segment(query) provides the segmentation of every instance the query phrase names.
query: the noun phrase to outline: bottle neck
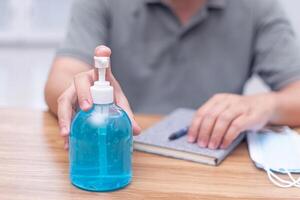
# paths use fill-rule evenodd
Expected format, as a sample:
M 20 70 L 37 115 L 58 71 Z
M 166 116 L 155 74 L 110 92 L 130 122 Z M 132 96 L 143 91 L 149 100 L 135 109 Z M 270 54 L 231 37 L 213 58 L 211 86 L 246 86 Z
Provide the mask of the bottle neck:
M 96 103 L 92 104 L 96 107 L 100 107 L 99 106 L 103 107 L 107 107 L 112 106 L 114 105 L 113 101 L 112 103 L 102 104 Z
M 105 114 L 108 115 L 110 113 L 114 106 L 114 103 L 102 104 L 95 104 L 94 102 L 93 107 L 91 110 L 95 111 L 93 112 L 102 113 L 104 116 Z

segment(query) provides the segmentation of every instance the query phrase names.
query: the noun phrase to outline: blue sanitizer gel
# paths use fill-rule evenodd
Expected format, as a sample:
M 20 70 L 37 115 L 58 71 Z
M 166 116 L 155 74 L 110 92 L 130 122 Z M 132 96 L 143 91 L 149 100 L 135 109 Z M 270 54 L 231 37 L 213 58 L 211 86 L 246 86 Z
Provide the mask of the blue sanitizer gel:
M 93 108 L 86 112 L 80 110 L 75 116 L 71 126 L 69 158 L 70 160 L 70 177 L 72 184 L 82 189 L 93 191 L 112 191 L 124 187 L 130 183 L 132 178 L 131 156 L 132 152 L 132 128 L 131 123 L 126 113 L 120 108 L 113 103 L 113 97 L 112 88 L 109 84 L 101 82 L 95 83 L 91 90 L 94 103 Z M 103 61 L 104 57 L 98 57 L 102 62 L 99 67 L 109 65 Z

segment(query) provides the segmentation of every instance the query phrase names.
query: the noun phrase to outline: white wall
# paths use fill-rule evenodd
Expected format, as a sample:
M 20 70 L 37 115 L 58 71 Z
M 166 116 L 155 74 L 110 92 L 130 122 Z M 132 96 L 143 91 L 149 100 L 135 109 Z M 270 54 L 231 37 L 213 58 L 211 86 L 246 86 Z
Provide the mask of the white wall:
M 0 106 L 5 106 L 42 109 L 46 109 L 43 92 L 44 86 L 51 63 L 54 56 L 55 50 L 61 39 L 63 38 L 69 15 L 71 0 L 0 0 Z

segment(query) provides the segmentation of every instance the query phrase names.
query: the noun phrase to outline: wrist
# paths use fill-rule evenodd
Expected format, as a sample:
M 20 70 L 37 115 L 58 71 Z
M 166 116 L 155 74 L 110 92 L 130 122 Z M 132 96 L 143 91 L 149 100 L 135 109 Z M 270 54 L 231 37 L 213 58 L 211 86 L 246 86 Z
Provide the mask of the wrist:
M 276 92 L 270 92 L 266 94 L 265 93 L 266 102 L 267 102 L 266 106 L 270 109 L 270 114 L 269 123 L 272 124 L 278 124 L 278 123 L 280 120 L 280 95 Z

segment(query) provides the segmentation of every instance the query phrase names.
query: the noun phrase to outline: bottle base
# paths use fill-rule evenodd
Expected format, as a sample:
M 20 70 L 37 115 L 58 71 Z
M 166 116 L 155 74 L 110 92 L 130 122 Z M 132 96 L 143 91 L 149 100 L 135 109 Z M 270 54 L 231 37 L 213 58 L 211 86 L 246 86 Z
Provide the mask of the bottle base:
M 81 189 L 88 191 L 97 192 L 106 192 L 118 190 L 124 188 L 130 184 L 131 182 L 131 177 L 113 178 L 116 179 L 112 181 L 111 178 L 112 177 L 104 177 L 98 178 L 100 177 L 94 178 L 72 177 L 71 179 L 71 183 L 78 188 Z

